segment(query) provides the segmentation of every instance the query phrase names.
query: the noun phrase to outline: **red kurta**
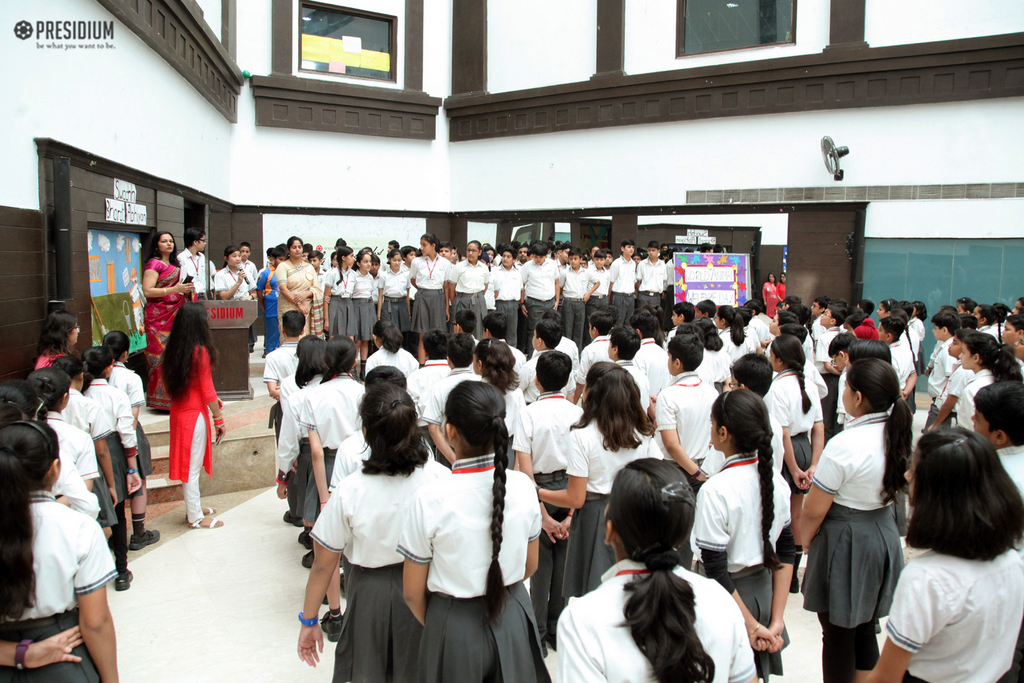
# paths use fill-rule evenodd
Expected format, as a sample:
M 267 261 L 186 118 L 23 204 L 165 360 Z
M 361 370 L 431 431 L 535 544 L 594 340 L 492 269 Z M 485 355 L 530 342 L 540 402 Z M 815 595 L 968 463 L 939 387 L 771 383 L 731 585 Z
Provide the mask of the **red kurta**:
M 206 349 L 200 346 L 195 349 L 191 365 L 187 390 L 183 396 L 172 399 L 170 411 L 170 433 L 169 478 L 184 482 L 188 481 L 193 433 L 199 415 L 205 421 L 207 434 L 204 461 L 204 468 L 208 475 L 212 475 L 212 433 L 208 403 L 217 399 L 217 395 L 213 385 L 209 356 Z

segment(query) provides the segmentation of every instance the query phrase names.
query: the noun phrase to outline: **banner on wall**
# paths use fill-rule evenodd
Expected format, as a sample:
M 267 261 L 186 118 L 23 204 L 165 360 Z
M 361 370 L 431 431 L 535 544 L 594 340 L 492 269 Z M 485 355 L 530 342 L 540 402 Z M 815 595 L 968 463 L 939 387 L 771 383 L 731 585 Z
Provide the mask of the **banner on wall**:
M 104 335 L 111 331 L 120 330 L 129 336 L 131 353 L 144 349 L 146 345 L 144 326 L 140 260 L 141 244 L 139 234 L 105 230 L 88 230 L 87 235 L 93 340 L 93 346 L 101 344 Z
M 716 305 L 741 305 L 749 299 L 750 263 L 748 254 L 676 253 L 674 257 L 675 291 L 675 302 L 687 301 L 694 304 L 707 299 L 714 301 Z

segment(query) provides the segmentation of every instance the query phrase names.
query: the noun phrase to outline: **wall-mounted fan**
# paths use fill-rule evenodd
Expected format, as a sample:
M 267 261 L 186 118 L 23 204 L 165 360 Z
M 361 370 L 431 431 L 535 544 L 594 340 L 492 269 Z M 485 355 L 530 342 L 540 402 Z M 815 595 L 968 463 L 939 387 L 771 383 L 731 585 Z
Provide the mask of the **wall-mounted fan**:
M 821 151 L 825 166 L 829 173 L 833 175 L 835 181 L 842 181 L 844 178 L 844 173 L 840 166 L 840 159 L 850 153 L 847 146 L 837 147 L 830 136 L 824 136 L 821 141 Z

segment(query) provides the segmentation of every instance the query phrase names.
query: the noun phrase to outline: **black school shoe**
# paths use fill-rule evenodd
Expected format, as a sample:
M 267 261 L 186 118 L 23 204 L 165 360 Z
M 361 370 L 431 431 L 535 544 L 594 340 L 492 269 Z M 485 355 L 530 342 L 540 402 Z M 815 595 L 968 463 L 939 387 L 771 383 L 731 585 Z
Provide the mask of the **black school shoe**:
M 160 532 L 155 530 L 146 530 L 141 536 L 133 534 L 130 539 L 129 546 L 129 550 L 136 551 L 159 541 L 160 537 Z
M 293 516 L 290 511 L 286 511 L 283 516 L 284 523 L 289 524 L 296 527 L 303 527 L 303 522 L 301 516 Z
M 310 550 L 302 557 L 301 563 L 304 568 L 309 569 L 312 567 L 314 559 L 314 551 Z
M 343 613 L 337 617 L 331 617 L 329 610 L 320 621 L 320 625 L 323 632 L 330 642 L 339 642 L 341 634 L 344 614 Z
M 133 573 L 129 570 L 121 574 L 118 574 L 114 581 L 114 586 L 116 591 L 124 591 L 129 589 L 133 578 Z
M 312 551 L 313 547 L 313 543 L 310 537 L 309 529 L 307 528 L 302 531 L 297 538 L 297 542 L 301 545 L 307 550 Z

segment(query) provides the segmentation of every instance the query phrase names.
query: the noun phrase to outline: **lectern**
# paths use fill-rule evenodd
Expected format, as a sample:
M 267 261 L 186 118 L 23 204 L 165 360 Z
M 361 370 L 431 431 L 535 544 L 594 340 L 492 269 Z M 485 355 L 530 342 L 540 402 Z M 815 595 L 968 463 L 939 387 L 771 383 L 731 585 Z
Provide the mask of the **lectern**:
M 218 361 L 213 371 L 214 386 L 220 398 L 226 400 L 246 400 L 254 398 L 249 381 L 248 327 L 255 321 L 258 311 L 258 302 L 253 300 L 202 301 L 207 310 L 212 342 L 217 351 Z

